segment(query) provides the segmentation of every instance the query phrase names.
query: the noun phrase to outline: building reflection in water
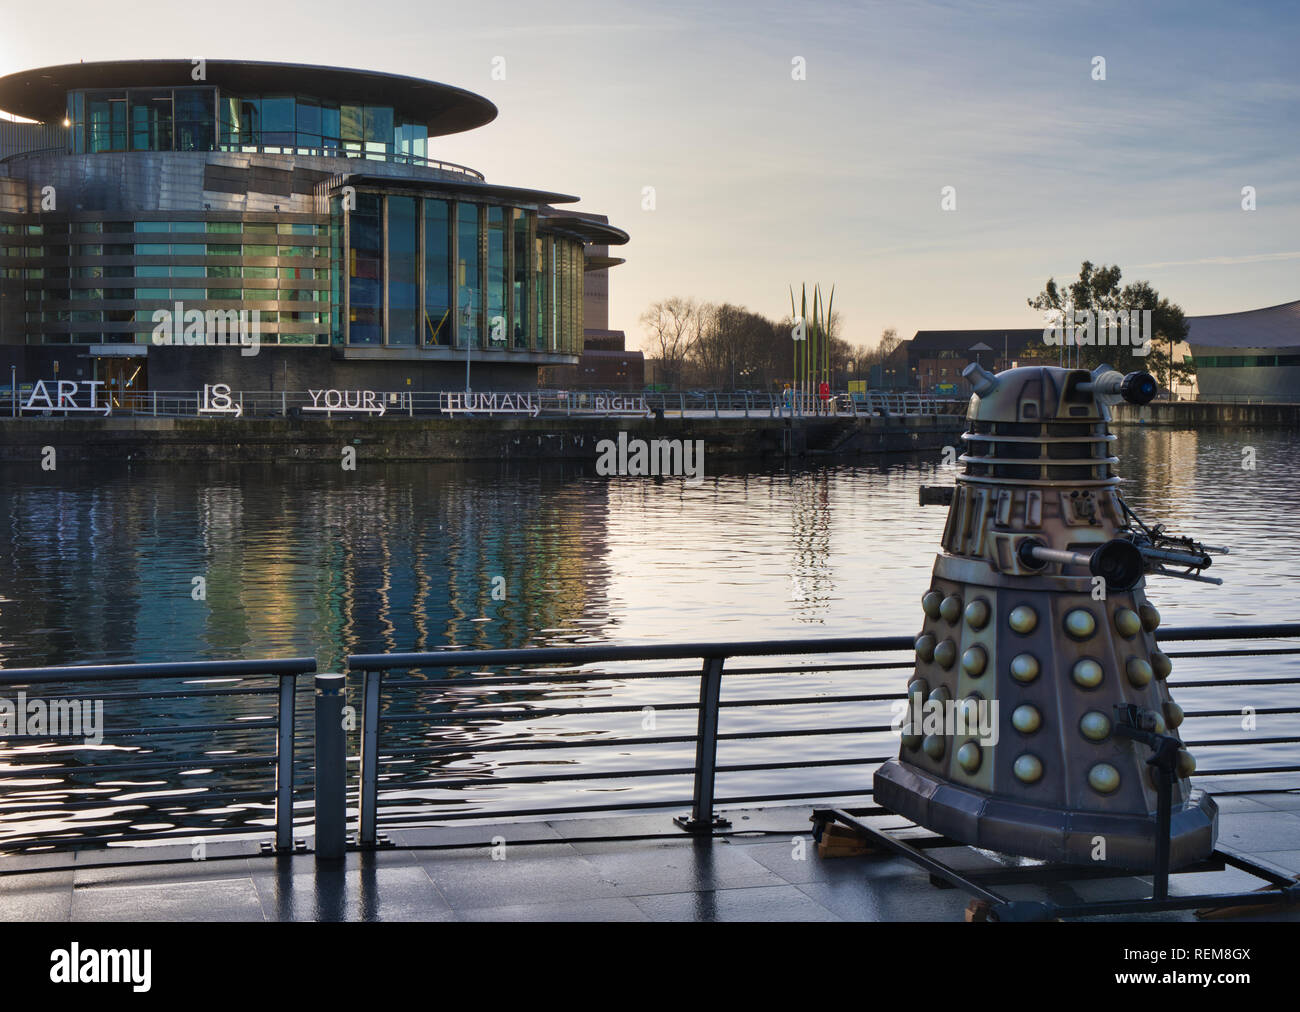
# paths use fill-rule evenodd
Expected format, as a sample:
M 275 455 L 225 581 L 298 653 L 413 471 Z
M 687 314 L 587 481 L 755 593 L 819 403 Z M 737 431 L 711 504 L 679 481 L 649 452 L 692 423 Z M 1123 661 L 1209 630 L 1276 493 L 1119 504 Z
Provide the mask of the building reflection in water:
M 530 646 L 614 640 L 624 642 L 914 633 L 916 604 L 927 585 L 944 511 L 918 507 L 916 485 L 951 482 L 936 456 L 818 468 L 710 468 L 704 484 L 599 478 L 579 465 L 515 466 L 391 465 L 344 473 L 317 466 L 63 465 L 54 473 L 30 464 L 0 466 L 0 666 L 307 655 L 338 671 L 348 653 Z M 1229 582 L 1222 589 L 1156 577 L 1150 591 L 1168 625 L 1291 620 L 1300 585 L 1293 561 L 1300 538 L 1300 449 L 1284 431 L 1194 432 L 1129 428 L 1117 440 L 1124 495 L 1145 520 L 1233 549 L 1214 569 Z M 385 789 L 472 809 L 681 797 L 684 782 L 646 778 L 581 786 L 529 785 L 526 801 L 491 782 L 521 765 L 574 770 L 598 757 L 618 768 L 690 766 L 690 749 L 479 751 L 477 746 L 633 734 L 617 714 L 541 717 L 522 712 L 538 705 L 643 705 L 692 700 L 691 679 L 522 687 L 488 695 L 463 671 L 464 689 L 393 699 L 408 712 L 449 716 L 442 728 L 399 725 L 392 741 L 451 750 L 388 771 Z M 94 775 L 83 767 L 107 755 L 70 747 L 44 784 L 4 777 L 3 768 L 33 764 L 30 743 L 0 747 L 0 842 L 26 827 L 71 825 L 58 806 L 65 798 L 111 800 L 166 790 L 233 791 L 268 786 L 269 771 L 214 770 L 202 762 L 233 750 L 271 752 L 268 730 L 112 739 L 112 726 L 225 721 L 268 713 L 264 699 L 202 697 L 109 709 L 110 754 L 137 761 L 181 756 L 195 760 L 185 776 Z M 266 823 L 266 806 L 233 809 L 196 803 L 161 818 L 186 829 Z M 727 790 L 826 788 L 835 774 L 824 770 L 781 782 L 738 773 Z M 1211 758 L 1222 766 L 1270 761 L 1284 745 L 1223 746 Z M 814 688 L 894 691 L 894 675 L 868 672 Z M 1227 701 L 1189 689 L 1187 707 L 1288 706 L 1276 696 Z M 691 711 L 660 711 L 656 736 L 690 735 L 694 729 Z M 728 744 L 731 763 L 770 761 L 771 740 Z M 1240 737 L 1237 720 L 1206 717 L 1196 732 L 1207 739 Z M 144 823 L 135 813 L 106 810 L 95 820 L 118 831 Z M 427 783 L 442 771 L 483 785 L 452 792 Z M 1296 718 L 1270 714 L 1260 728 L 1272 737 L 1292 733 Z M 725 716 L 755 729 L 773 715 L 741 707 Z M 303 680 L 298 740 L 310 743 L 310 698 Z M 835 724 L 881 723 L 882 714 L 825 713 Z M 1212 677 L 1216 672 L 1189 659 L 1179 677 Z M 1268 674 L 1287 658 L 1260 658 L 1257 674 Z M 38 818 L 21 801 L 39 797 L 48 806 Z M 728 682 L 728 693 L 759 691 L 742 680 Z M 520 711 L 518 720 L 487 716 L 505 706 Z M 205 579 L 205 599 L 193 599 L 196 576 Z M 1247 448 L 1254 448 L 1255 469 L 1242 467 Z

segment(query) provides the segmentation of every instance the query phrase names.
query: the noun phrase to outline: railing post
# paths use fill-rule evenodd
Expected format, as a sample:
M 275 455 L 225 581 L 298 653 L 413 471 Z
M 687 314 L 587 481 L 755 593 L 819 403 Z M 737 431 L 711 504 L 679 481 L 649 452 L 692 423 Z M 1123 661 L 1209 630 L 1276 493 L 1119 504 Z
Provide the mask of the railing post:
M 717 735 L 722 674 L 724 658 L 720 656 L 704 657 L 700 687 L 694 779 L 693 806 L 690 816 L 675 818 L 675 823 L 690 833 L 709 834 L 716 828 L 728 828 L 731 822 L 717 816 L 713 811 L 716 763 Z
M 280 675 L 279 691 L 276 778 L 276 850 L 282 852 L 292 851 L 294 846 L 293 833 L 294 745 L 296 675 Z
M 358 846 L 372 847 L 377 844 L 377 762 L 380 688 L 383 675 L 383 670 L 365 670 L 364 675 L 363 715 L 361 745 L 361 776 L 359 802 L 359 823 Z
M 315 791 L 314 808 L 316 861 L 337 860 L 344 857 L 346 845 L 345 757 L 343 716 L 346 693 L 346 676 L 342 674 L 316 674 L 314 679 L 315 691 L 314 731 L 315 737 Z

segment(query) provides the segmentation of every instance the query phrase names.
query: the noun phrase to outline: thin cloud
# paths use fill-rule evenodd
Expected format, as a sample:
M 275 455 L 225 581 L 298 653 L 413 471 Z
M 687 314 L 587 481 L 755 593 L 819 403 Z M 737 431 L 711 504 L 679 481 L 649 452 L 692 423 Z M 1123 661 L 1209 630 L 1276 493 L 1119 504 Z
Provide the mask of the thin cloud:
M 1300 251 L 1251 254 L 1235 256 L 1220 256 L 1201 258 L 1192 260 L 1155 262 L 1136 265 L 1135 269 L 1161 269 L 1175 267 L 1210 265 L 1232 265 L 1293 260 L 1300 259 Z

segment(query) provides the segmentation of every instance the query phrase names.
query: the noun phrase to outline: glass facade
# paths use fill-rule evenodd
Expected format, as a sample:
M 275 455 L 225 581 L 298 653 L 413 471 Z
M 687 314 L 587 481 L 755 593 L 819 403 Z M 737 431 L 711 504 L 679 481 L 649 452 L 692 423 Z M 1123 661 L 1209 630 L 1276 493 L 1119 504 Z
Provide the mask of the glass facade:
M 362 301 L 349 305 L 349 327 L 334 340 L 345 344 L 468 348 L 507 352 L 542 352 L 578 356 L 582 349 L 583 244 L 577 239 L 538 233 L 535 211 L 429 197 L 359 193 L 348 231 L 349 295 Z M 374 294 L 387 288 L 387 308 Z
M 113 220 L 0 223 L 0 280 L 18 283 L 16 318 L 27 342 L 45 344 L 150 343 L 153 311 L 181 301 L 200 309 L 258 310 L 265 344 L 332 344 L 364 347 L 474 349 L 486 355 L 535 352 L 576 356 L 582 351 L 583 246 L 577 238 L 540 231 L 535 210 L 415 194 L 360 191 L 350 210 L 335 195 L 326 214 L 271 221 L 214 220 L 198 215 Z
M 302 95 L 280 94 L 238 95 L 210 86 L 202 87 L 71 91 L 67 99 L 70 153 L 133 151 L 220 151 L 310 154 L 325 157 L 350 157 L 419 164 L 428 161 L 428 132 L 426 123 L 409 120 L 391 106 L 351 104 Z
M 331 298 L 326 243 L 330 226 L 313 221 L 265 222 L 142 219 L 110 221 L 47 220 L 41 224 L 0 224 L 0 279 L 22 281 L 21 315 L 28 344 L 150 343 L 155 309 L 172 308 L 177 300 L 203 310 L 258 310 L 263 344 L 327 343 Z

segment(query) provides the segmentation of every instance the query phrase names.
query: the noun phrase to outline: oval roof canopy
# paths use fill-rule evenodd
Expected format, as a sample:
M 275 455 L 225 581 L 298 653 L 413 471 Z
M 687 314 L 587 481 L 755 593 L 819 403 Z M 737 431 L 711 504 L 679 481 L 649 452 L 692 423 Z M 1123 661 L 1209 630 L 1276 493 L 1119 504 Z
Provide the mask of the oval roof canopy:
M 193 80 L 194 62 L 189 60 L 143 60 L 69 64 L 23 71 L 0 78 L 0 109 L 15 115 L 44 122 L 60 120 L 65 116 L 67 91 L 85 89 L 216 86 L 236 94 L 298 94 L 334 100 L 389 105 L 408 119 L 426 124 L 430 138 L 480 127 L 496 118 L 498 110 L 490 100 L 463 89 L 431 81 L 394 74 L 310 65 L 246 61 L 206 60 L 204 81 Z
M 576 236 L 585 242 L 600 245 L 623 245 L 630 241 L 630 235 L 621 229 L 611 225 L 606 221 L 580 217 L 575 214 L 561 214 L 551 215 L 539 214 L 538 227 L 549 232 L 563 232 Z
M 517 202 L 545 204 L 577 202 L 580 198 L 576 196 L 478 181 L 395 177 L 366 173 L 347 175 L 344 181 L 350 184 L 381 187 L 391 189 L 406 189 L 418 191 L 435 190 L 458 190 Z

